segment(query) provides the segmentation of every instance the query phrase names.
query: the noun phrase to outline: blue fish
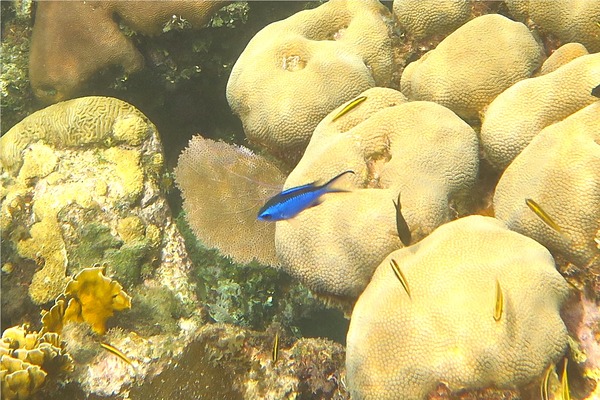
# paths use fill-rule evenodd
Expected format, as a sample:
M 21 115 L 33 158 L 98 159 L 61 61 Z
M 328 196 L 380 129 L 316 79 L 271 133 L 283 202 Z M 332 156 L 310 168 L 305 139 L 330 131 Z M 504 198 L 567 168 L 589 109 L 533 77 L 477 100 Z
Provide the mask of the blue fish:
M 349 170 L 341 173 L 322 185 L 316 185 L 316 182 L 288 189 L 280 193 L 268 200 L 264 206 L 258 211 L 257 219 L 265 221 L 276 221 L 289 219 L 294 217 L 304 210 L 320 203 L 319 198 L 326 193 L 337 192 L 346 192 L 346 190 L 336 189 L 331 187 L 334 182 L 347 173 L 354 173 L 354 171 Z

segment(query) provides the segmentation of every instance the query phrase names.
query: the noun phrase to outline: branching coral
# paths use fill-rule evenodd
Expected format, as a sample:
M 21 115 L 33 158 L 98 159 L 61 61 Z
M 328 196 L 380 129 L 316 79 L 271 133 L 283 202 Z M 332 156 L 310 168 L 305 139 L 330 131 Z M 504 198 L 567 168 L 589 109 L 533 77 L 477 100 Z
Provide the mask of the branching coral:
M 257 212 L 267 199 L 280 190 L 284 180 L 282 172 L 271 162 L 245 148 L 212 141 L 196 135 L 181 155 L 175 171 L 176 180 L 184 199 L 184 205 L 189 223 L 199 239 L 209 247 L 217 247 L 226 255 L 241 263 L 246 263 L 255 259 L 266 265 L 278 265 L 274 247 L 274 226 L 256 220 Z
M 346 363 L 349 386 L 353 399 L 422 399 L 442 381 L 453 391 L 491 387 L 511 389 L 526 385 L 541 376 L 550 363 L 557 361 L 567 348 L 567 331 L 560 315 L 560 308 L 569 291 L 569 286 L 556 270 L 550 252 L 533 240 L 507 229 L 502 222 L 489 217 L 469 216 L 443 225 L 418 244 L 391 253 L 380 265 L 353 310 L 347 341 Z M 409 298 L 389 264 L 393 258 L 399 265 L 410 288 Z M 502 292 L 502 306 L 499 319 L 494 318 L 497 301 L 497 284 Z
M 254 37 L 236 62 L 227 85 L 227 99 L 234 113 L 241 118 L 248 139 L 261 146 L 272 154 L 293 164 L 299 159 L 314 129 L 321 119 L 337 106 L 370 87 L 388 84 L 391 78 L 392 68 L 391 40 L 390 36 L 391 18 L 386 8 L 375 0 L 361 1 L 333 0 L 314 9 L 302 11 L 286 19 L 267 26 Z
M 478 17 L 462 26 L 447 37 L 434 49 L 406 67 L 401 77 L 401 90 L 409 99 L 434 101 L 449 108 L 462 117 L 472 119 L 477 118 L 480 111 L 504 90 L 520 80 L 527 78 L 538 68 L 542 61 L 543 51 L 525 25 L 515 22 L 495 13 Z
M 190 28 L 197 28 L 206 23 L 214 11 L 222 6 L 225 2 L 217 1 L 183 2 L 179 1 L 156 2 L 80 1 L 67 3 L 57 2 L 42 2 L 38 4 L 33 32 L 29 68 L 30 80 L 36 96 L 46 103 L 56 102 L 70 98 L 80 90 L 81 85 L 99 71 L 111 66 L 120 66 L 125 72 L 130 73 L 141 69 L 144 64 L 143 58 L 132 42 L 120 28 L 119 23 L 113 16 L 118 16 L 120 22 L 136 32 L 147 35 L 155 35 L 161 33 L 166 25 L 170 23 L 173 17 L 185 21 Z

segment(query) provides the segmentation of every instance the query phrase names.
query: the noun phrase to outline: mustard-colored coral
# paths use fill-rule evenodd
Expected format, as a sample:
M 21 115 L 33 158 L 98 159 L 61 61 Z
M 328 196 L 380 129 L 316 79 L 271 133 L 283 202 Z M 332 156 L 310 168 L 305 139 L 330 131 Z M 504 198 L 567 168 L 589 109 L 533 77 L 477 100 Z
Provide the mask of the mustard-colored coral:
M 469 0 L 440 1 L 438 0 L 394 0 L 393 5 L 393 11 L 400 25 L 408 34 L 417 39 L 423 38 L 436 34 L 443 34 L 454 30 L 464 23 L 469 19 L 471 12 L 471 4 Z
M 127 243 L 138 240 L 143 238 L 145 233 L 145 227 L 142 221 L 139 217 L 135 216 L 131 216 L 120 220 L 117 225 L 117 232 L 126 244 Z
M 119 283 L 103 275 L 103 267 L 93 267 L 84 269 L 70 280 L 65 289 L 64 294 L 70 299 L 64 315 L 64 321 L 87 322 L 96 333 L 103 334 L 106 330 L 106 320 L 113 315 L 115 311 L 120 311 L 131 307 L 131 297 L 126 294 Z
M 81 147 L 88 145 L 116 142 L 122 142 L 133 145 L 139 144 L 151 130 L 146 127 L 152 126 L 146 117 L 133 106 L 125 102 L 114 98 L 104 97 L 85 97 L 52 105 L 29 116 L 9 130 L 0 140 L 0 160 L 4 169 L 17 172 L 23 159 L 23 151 L 34 141 L 42 140 L 45 144 L 60 148 Z
M 600 268 L 600 253 L 594 240 L 600 228 L 600 102 L 595 102 L 565 119 L 542 130 L 508 167 L 502 176 L 496 188 L 494 196 L 494 208 L 496 217 L 504 221 L 509 228 L 535 239 L 555 254 L 560 254 L 569 261 L 582 268 L 587 266 L 593 270 Z M 561 234 L 548 226 L 524 204 L 527 198 L 534 199 L 560 228 Z
M 498 14 L 487 14 L 471 20 L 444 39 L 437 47 L 406 67 L 401 78 L 401 90 L 409 99 L 433 101 L 445 106 L 464 118 L 477 118 L 480 111 L 504 90 L 520 80 L 527 78 L 538 68 L 542 61 L 543 51 L 525 25 L 510 20 Z
M 563 119 L 597 100 L 589 92 L 600 83 L 600 54 L 592 54 L 579 57 L 550 73 L 518 82 L 502 93 L 489 105 L 484 117 L 480 135 L 481 142 L 486 158 L 498 169 L 505 169 L 512 161 L 542 129 Z
M 52 148 L 49 147 L 40 142 L 31 144 L 23 157 L 23 165 L 19 171 L 18 180 L 26 183 L 28 179 L 37 178 L 41 178 L 45 177 L 53 171 L 57 165 L 58 159 Z
M 143 189 L 144 175 L 140 162 L 141 154 L 139 150 L 133 150 L 123 149 L 115 147 L 111 147 L 103 153 L 107 160 L 114 164 L 116 177 L 119 179 L 119 185 L 112 184 L 110 188 L 114 191 L 113 196 L 126 199 L 132 201 L 140 195 Z
M 285 189 L 316 181 L 325 181 L 345 170 L 353 170 L 355 174 L 349 175 L 339 182 L 340 187 L 351 192 L 324 195 L 322 203 L 299 214 L 291 221 L 277 221 L 275 239 L 277 254 L 284 270 L 317 293 L 353 299 L 359 295 L 370 280 L 373 271 L 385 256 L 402 245 L 397 235 L 395 202 L 401 194 L 402 212 L 412 232 L 413 240 L 418 241 L 439 226 L 455 217 L 454 207 L 465 211 L 461 199 L 468 195 L 478 173 L 478 144 L 476 134 L 465 122 L 447 108 L 431 102 L 408 102 L 400 92 L 391 89 L 374 88 L 361 93 L 368 98 L 349 113 L 332 122 L 336 109 L 322 121 L 316 129 L 303 157 L 286 181 Z
M 333 109 L 370 87 L 390 84 L 393 61 L 391 45 L 391 16 L 386 8 L 377 1 L 332 0 L 314 9 L 300 12 L 284 20 L 270 24 L 255 35 L 237 61 L 232 70 L 227 86 L 227 99 L 234 113 L 241 118 L 248 139 L 275 155 L 293 164 L 299 159 L 316 125 Z
M 442 382 L 454 391 L 492 387 L 511 390 L 523 386 L 541 377 L 550 363 L 557 362 L 567 349 L 567 331 L 559 311 L 569 292 L 569 285 L 556 270 L 551 254 L 534 240 L 507 229 L 503 223 L 491 217 L 469 216 L 443 225 L 422 241 L 408 248 L 397 250 L 384 259 L 354 308 L 347 337 L 346 365 L 348 386 L 353 399 L 389 399 L 422 400 Z M 409 297 L 390 266 L 391 258 L 397 262 L 410 289 Z M 495 320 L 496 282 L 500 285 L 503 305 L 499 320 Z

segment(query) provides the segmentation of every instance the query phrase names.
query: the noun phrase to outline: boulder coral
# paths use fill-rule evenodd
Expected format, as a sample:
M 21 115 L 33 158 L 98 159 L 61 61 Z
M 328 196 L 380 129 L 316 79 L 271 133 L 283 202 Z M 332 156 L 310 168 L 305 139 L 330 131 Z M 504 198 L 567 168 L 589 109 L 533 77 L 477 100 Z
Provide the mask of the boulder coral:
M 567 43 L 557 49 L 545 60 L 540 69 L 539 74 L 544 75 L 554 71 L 564 65 L 572 61 L 578 57 L 590 54 L 585 47 L 579 43 Z
M 281 190 L 285 177 L 282 171 L 273 163 L 264 157 L 256 154 L 246 148 L 213 141 L 197 135 L 192 138 L 187 147 L 180 156 L 174 172 L 177 184 L 182 193 L 187 220 L 197 237 L 208 247 L 216 247 L 224 254 L 240 263 L 246 263 L 256 260 L 263 264 L 274 266 L 278 265 L 274 244 L 275 226 L 256 219 L 259 209 L 267 200 Z
M 455 30 L 467 21 L 471 14 L 471 4 L 469 0 L 444 1 L 432 0 L 395 0 L 393 3 L 393 12 L 399 23 L 400 27 L 415 39 L 419 39 L 438 34 L 443 34 Z
M 479 389 L 489 387 L 513 389 L 521 387 L 537 379 L 551 363 L 556 362 L 567 349 L 568 334 L 559 312 L 569 290 L 568 284 L 556 270 L 552 256 L 545 248 L 533 240 L 507 229 L 502 222 L 490 217 L 469 216 L 444 225 L 417 244 L 391 253 L 377 268 L 372 280 L 358 300 L 353 311 L 347 338 L 347 382 L 353 399 L 390 399 L 421 400 L 442 382 L 452 391 Z M 410 297 L 405 292 L 389 264 L 393 258 L 399 265 L 410 288 Z M 503 297 L 500 318 L 495 320 L 497 282 Z
M 494 208 L 496 217 L 504 221 L 509 228 L 532 238 L 545 246 L 554 254 L 559 254 L 569 261 L 581 267 L 587 266 L 600 272 L 600 253 L 594 239 L 600 239 L 600 103 L 597 101 L 561 121 L 543 129 L 506 169 L 497 186 L 494 196 Z M 560 233 L 551 228 L 527 207 L 525 203 L 526 198 L 534 199 L 561 229 Z
M 463 25 L 443 40 L 437 47 L 406 67 L 401 78 L 401 90 L 410 100 L 424 100 L 436 102 L 449 108 L 463 118 L 474 119 L 479 116 L 479 112 L 499 94 L 515 83 L 530 76 L 540 65 L 544 55 L 541 47 L 536 41 L 525 25 L 510 20 L 498 14 L 488 14 L 476 18 Z
M 481 129 L 480 137 L 485 156 L 492 165 L 500 170 L 506 168 L 512 161 L 543 128 L 563 119 L 597 100 L 589 93 L 600 81 L 600 54 L 591 54 L 579 57 L 550 73 L 518 82 L 499 95 L 489 106 L 485 113 Z
M 317 127 L 302 159 L 286 180 L 284 188 L 288 188 L 316 181 L 325 181 L 345 170 L 353 170 L 355 174 L 346 176 L 339 186 L 351 192 L 325 195 L 321 204 L 297 215 L 292 221 L 276 222 L 275 242 L 277 254 L 284 270 L 318 294 L 353 300 L 360 294 L 369 281 L 375 268 L 385 256 L 402 245 L 397 236 L 395 202 L 401 193 L 402 212 L 412 232 L 413 240 L 419 240 L 440 225 L 453 219 L 457 212 L 464 212 L 468 207 L 463 201 L 474 183 L 478 170 L 478 142 L 474 130 L 447 108 L 431 102 L 407 102 L 402 94 L 392 89 L 374 88 L 361 93 L 368 99 L 340 118 L 332 121 L 339 110 L 334 110 Z
M 543 33 L 549 33 L 555 35 L 564 43 L 575 41 L 581 43 L 592 52 L 600 52 L 600 29 L 597 24 L 600 19 L 600 3 L 596 1 L 578 0 L 550 1 L 530 0 L 509 0 L 504 1 L 512 14 L 517 18 L 523 21 L 529 18 L 540 28 Z
M 391 16 L 388 10 L 376 0 L 359 1 L 333 0 L 311 10 L 302 11 L 284 20 L 270 24 L 257 33 L 247 46 L 233 67 L 227 86 L 227 99 L 234 113 L 241 119 L 248 139 L 278 157 L 294 165 L 300 157 L 319 121 L 337 106 L 373 86 L 384 86 L 390 83 L 393 64 L 391 45 Z
M 222 1 L 199 1 L 195 2 L 181 1 L 126 2 L 120 1 L 77 1 L 73 2 L 40 2 L 37 6 L 32 38 L 29 65 L 29 75 L 35 96 L 46 104 L 53 103 L 71 98 L 80 90 L 82 85 L 98 72 L 112 66 L 118 66 L 128 73 L 134 72 L 143 68 L 145 60 L 132 41 L 120 28 L 120 23 L 141 34 L 148 35 L 156 35 L 162 32 L 164 26 L 175 16 L 186 20 L 190 27 L 197 28 L 206 23 L 212 14 L 226 2 Z

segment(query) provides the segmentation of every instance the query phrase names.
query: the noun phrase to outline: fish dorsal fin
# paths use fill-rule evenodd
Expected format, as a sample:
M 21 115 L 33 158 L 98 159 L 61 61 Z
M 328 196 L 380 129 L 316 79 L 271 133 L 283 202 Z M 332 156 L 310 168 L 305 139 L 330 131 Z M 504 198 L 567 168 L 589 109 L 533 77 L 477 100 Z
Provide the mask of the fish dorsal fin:
M 311 187 L 314 187 L 316 183 L 316 181 L 311 183 L 295 187 L 290 188 L 285 190 L 280 193 L 280 196 L 283 196 L 297 192 Z

